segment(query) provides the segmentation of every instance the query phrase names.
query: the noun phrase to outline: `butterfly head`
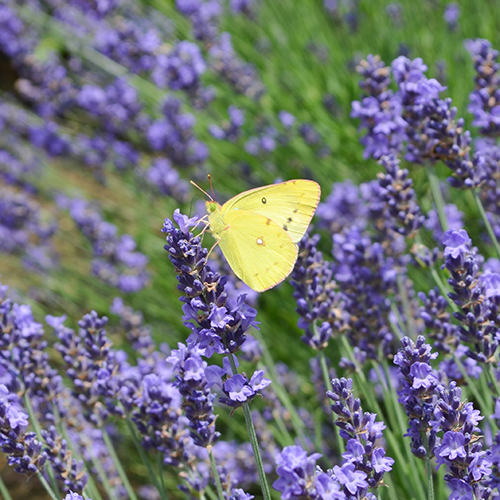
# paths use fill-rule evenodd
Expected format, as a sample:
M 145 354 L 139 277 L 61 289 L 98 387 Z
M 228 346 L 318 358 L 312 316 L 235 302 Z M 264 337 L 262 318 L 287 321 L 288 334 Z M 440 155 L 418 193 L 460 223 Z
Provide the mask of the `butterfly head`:
M 218 210 L 218 203 L 212 200 L 208 201 L 205 201 L 205 203 L 208 214 L 212 214 Z

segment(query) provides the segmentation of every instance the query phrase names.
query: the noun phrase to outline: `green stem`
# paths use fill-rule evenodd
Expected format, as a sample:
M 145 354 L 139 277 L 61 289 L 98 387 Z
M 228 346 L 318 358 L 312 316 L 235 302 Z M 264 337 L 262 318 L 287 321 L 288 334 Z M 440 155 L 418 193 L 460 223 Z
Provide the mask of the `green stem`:
M 474 198 L 478 209 L 485 225 L 489 236 L 495 248 L 498 258 L 500 258 L 500 245 L 496 237 L 493 229 L 489 221 L 485 210 L 481 200 L 479 194 L 478 190 L 474 190 L 473 195 L 474 193 Z
M 156 457 L 157 467 L 159 479 L 160 487 L 161 487 L 161 491 L 165 493 L 166 492 L 164 479 L 163 470 L 163 461 L 162 454 L 157 452 Z
M 448 222 L 444 210 L 445 203 L 443 197 L 440 185 L 439 184 L 439 180 L 436 174 L 435 167 L 430 165 L 426 168 L 429 181 L 432 194 L 441 226 L 442 232 L 448 230 Z
M 43 486 L 52 500 L 60 500 L 60 496 L 59 498 L 54 492 L 45 478 L 41 472 L 38 473 L 38 478 L 39 478 Z
M 107 447 L 118 473 L 127 492 L 131 500 L 137 500 L 137 497 L 129 481 L 127 476 L 117 455 L 112 442 L 106 430 L 103 427 L 102 431 L 103 439 Z
M 320 350 L 318 354 L 319 354 L 320 363 L 324 382 L 326 390 L 331 389 L 331 381 L 329 373 L 325 354 L 324 350 Z M 332 416 L 334 433 L 336 442 L 337 450 L 340 457 L 345 451 L 344 442 L 340 435 L 340 431 L 337 425 L 335 425 L 336 419 L 335 415 L 332 411 Z
M 258 441 L 250 410 L 248 403 L 246 403 L 242 406 L 250 442 L 252 446 L 257 469 L 261 485 L 264 500 L 271 500 L 270 490 L 264 470 L 263 464 Z M 231 367 L 234 375 L 238 373 L 235 361 L 232 353 L 229 357 Z
M 219 499 L 223 499 L 224 495 L 222 486 L 219 474 L 218 473 L 216 465 L 214 456 L 213 455 L 212 449 L 209 450 L 210 465 L 211 463 L 212 472 L 215 482 L 218 495 Z
M 427 456 L 425 460 L 426 466 L 427 483 L 428 489 L 427 493 L 428 495 L 428 500 L 434 500 L 434 494 L 433 473 L 431 459 Z
M 13 500 L 4 482 L 2 477 L 0 475 L 0 492 L 4 499 L 5 500 Z

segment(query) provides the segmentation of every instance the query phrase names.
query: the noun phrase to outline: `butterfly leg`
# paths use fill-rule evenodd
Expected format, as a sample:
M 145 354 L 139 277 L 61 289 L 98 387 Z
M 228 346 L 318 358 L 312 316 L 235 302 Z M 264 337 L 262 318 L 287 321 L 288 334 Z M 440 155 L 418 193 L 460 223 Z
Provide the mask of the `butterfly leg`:
M 219 238 L 214 244 L 209 251 L 207 255 L 207 260 L 208 258 L 217 245 L 219 244 L 221 240 Z

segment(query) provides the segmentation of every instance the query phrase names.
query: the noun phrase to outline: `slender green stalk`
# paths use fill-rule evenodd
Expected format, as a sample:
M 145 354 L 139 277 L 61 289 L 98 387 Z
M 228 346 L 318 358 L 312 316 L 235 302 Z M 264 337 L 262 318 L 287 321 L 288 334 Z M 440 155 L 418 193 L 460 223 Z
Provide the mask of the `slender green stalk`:
M 37 475 L 40 481 L 48 494 L 51 498 L 53 500 L 61 500 L 61 497 L 55 494 L 53 490 L 41 472 L 40 471 Z
M 215 459 L 211 448 L 209 451 L 210 465 L 211 463 L 212 473 L 215 481 L 217 492 L 219 499 L 223 499 L 224 495 L 220 478 L 219 474 L 217 470 Z
M 4 482 L 2 477 L 0 475 L 0 492 L 4 499 L 5 500 L 13 500 Z
M 448 230 L 448 222 L 444 210 L 445 203 L 443 197 L 440 185 L 439 184 L 439 180 L 436 174 L 435 167 L 428 164 L 427 169 L 426 169 L 434 202 L 435 203 L 436 209 L 441 226 L 442 232 Z
M 474 190 L 474 197 L 478 209 L 485 225 L 489 236 L 495 248 L 496 252 L 498 258 L 500 258 L 500 245 L 495 234 L 493 229 L 489 221 L 485 210 L 477 190 Z
M 137 497 L 133 489 L 123 468 L 120 460 L 116 453 L 112 442 L 106 430 L 103 427 L 102 431 L 103 439 L 107 447 L 118 473 L 127 492 L 131 500 L 137 500 Z
M 163 463 L 162 456 L 160 453 L 156 453 L 156 458 L 158 474 L 160 481 L 161 490 L 164 492 L 166 491 L 163 473 Z
M 113 488 L 110 483 L 107 474 L 102 466 L 102 464 L 98 457 L 97 458 L 91 450 L 90 442 L 87 446 L 89 450 L 90 459 L 95 470 L 96 470 L 99 480 L 107 494 L 110 499 L 114 499 L 116 498 L 113 492 Z
M 262 491 L 264 500 L 271 500 L 271 496 L 269 487 L 265 473 L 259 446 L 258 440 L 252 419 L 250 409 L 248 403 L 247 403 L 242 406 L 250 442 L 252 446 L 253 451 Z M 238 372 L 233 355 L 229 355 L 229 358 L 233 374 L 237 374 Z
M 430 457 L 426 457 L 425 462 L 426 466 L 427 484 L 427 488 L 428 500 L 434 500 L 434 490 L 433 473 L 433 469 Z

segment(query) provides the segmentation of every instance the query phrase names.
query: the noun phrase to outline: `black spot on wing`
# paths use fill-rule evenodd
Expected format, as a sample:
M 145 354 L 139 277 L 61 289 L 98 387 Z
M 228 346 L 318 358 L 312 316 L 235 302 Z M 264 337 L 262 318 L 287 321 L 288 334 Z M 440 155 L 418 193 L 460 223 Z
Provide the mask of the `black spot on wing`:
M 261 200 L 263 204 L 266 204 L 267 203 L 267 199 L 264 197 L 263 196 Z
M 287 222 L 290 223 L 294 220 L 290 217 L 288 217 Z

